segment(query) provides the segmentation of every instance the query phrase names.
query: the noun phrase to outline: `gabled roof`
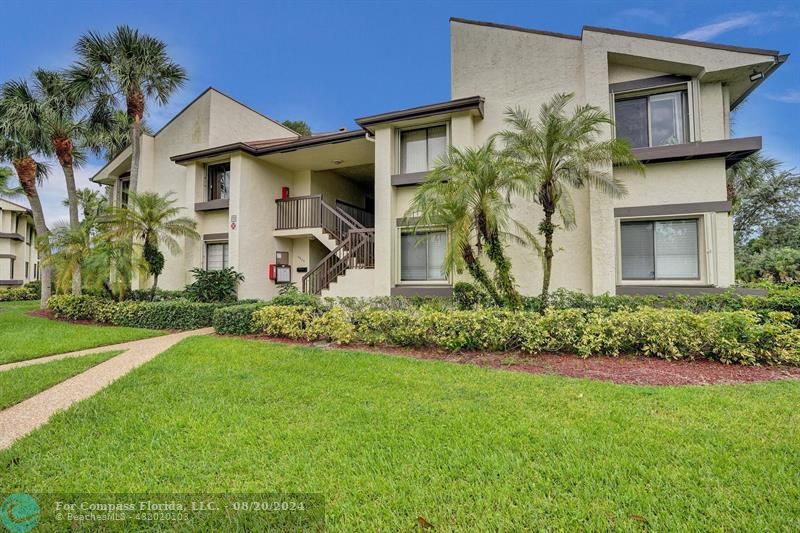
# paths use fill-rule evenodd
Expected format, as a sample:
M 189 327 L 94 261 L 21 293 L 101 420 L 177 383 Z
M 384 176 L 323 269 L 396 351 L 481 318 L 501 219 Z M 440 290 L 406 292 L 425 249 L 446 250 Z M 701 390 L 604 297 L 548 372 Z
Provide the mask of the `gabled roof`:
M 224 154 L 237 151 L 241 151 L 253 156 L 259 156 L 273 153 L 286 152 L 314 146 L 344 142 L 365 136 L 363 130 L 350 130 L 331 133 L 319 134 L 297 138 L 286 138 L 256 141 L 239 142 L 173 156 L 169 159 L 177 163 Z
M 477 96 L 468 97 L 394 111 L 357 118 L 355 122 L 365 129 L 380 123 L 401 121 L 414 119 L 466 110 L 476 110 L 483 118 L 483 110 L 484 98 Z
M 21 211 L 28 213 L 26 214 L 32 215 L 32 210 L 29 208 L 11 201 L 5 198 L 0 197 L 0 205 L 0 209 L 9 209 L 1 205 L 3 203 L 11 204 L 12 208 L 8 210 Z

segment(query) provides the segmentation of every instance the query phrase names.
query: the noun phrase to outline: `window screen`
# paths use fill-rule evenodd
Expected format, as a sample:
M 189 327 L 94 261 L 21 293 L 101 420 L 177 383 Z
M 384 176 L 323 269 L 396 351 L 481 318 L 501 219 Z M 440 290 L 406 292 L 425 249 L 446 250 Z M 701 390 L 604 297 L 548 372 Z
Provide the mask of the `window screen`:
M 698 224 L 696 219 L 678 220 L 627 222 L 621 223 L 621 247 L 622 279 L 628 280 L 679 279 L 699 279 Z
M 446 241 L 446 231 L 430 231 L 428 232 L 402 232 L 401 237 L 401 281 L 434 281 L 446 279 L 443 269 Z

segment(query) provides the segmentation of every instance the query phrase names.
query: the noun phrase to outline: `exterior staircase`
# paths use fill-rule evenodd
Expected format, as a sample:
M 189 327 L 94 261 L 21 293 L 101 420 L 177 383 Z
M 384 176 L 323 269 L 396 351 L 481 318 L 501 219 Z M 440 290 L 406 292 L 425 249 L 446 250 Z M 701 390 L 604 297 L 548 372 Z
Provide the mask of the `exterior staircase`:
M 375 235 L 374 228 L 367 228 L 353 216 L 341 209 L 331 206 L 322 200 L 321 195 L 311 195 L 277 200 L 277 215 L 276 236 L 297 230 L 312 234 L 331 251 L 302 277 L 302 290 L 307 293 L 319 295 L 333 284 L 350 269 L 374 269 L 375 247 Z

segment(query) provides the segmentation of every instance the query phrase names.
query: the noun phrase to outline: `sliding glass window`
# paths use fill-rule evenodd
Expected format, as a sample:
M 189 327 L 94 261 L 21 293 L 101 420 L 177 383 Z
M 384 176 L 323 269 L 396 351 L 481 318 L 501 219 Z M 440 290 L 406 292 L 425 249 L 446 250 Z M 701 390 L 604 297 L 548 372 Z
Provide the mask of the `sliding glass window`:
M 628 139 L 633 148 L 681 144 L 689 142 L 687 91 L 674 91 L 672 92 L 627 98 L 623 96 L 617 97 L 615 104 L 615 114 L 616 134 L 618 138 Z
M 685 220 L 621 222 L 621 263 L 623 280 L 680 280 L 699 279 L 699 256 L 698 223 L 697 219 Z

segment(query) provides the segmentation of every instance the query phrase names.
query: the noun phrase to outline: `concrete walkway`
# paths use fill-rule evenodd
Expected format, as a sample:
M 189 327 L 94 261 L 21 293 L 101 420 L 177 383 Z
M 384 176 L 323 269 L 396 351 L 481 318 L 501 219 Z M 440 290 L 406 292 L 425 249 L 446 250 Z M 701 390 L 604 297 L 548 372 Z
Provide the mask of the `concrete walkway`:
M 0 411 L 0 450 L 7 448 L 15 441 L 47 422 L 53 414 L 70 406 L 74 403 L 89 397 L 135 368 L 149 361 L 181 340 L 188 337 L 213 333 L 213 328 L 206 328 L 146 339 L 111 345 L 3 365 L 0 367 L 0 371 L 61 359 L 94 353 L 121 350 L 126 351 L 92 368 L 5 410 Z

